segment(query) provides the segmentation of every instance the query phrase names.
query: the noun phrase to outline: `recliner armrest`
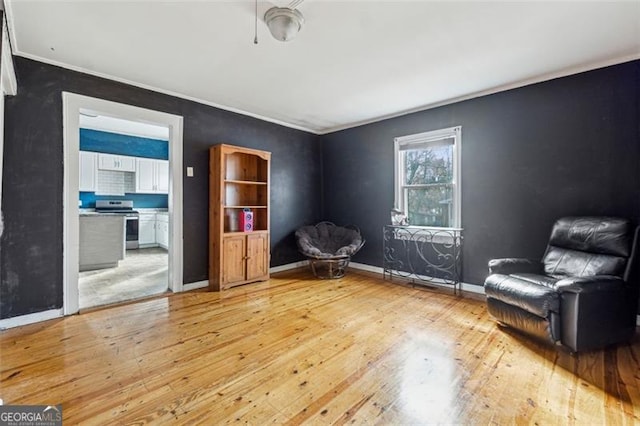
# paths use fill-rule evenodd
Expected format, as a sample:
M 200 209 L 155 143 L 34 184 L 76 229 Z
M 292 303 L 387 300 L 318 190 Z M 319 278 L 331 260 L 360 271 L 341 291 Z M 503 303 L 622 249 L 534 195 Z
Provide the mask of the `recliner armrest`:
M 509 275 L 513 273 L 544 273 L 543 265 L 537 260 L 521 258 L 502 258 L 498 259 L 491 259 L 488 264 L 490 274 L 500 274 Z
M 603 347 L 609 344 L 628 340 L 635 334 L 637 309 L 637 298 L 629 285 L 621 277 L 609 275 L 595 275 L 597 276 L 571 277 L 559 281 L 554 285 L 560 296 L 561 328 L 561 343 L 575 352 Z
M 626 287 L 625 281 L 619 277 L 610 275 L 595 275 L 597 276 L 576 277 L 572 277 L 560 280 L 555 284 L 555 288 L 560 292 L 583 293 L 593 293 L 603 291 L 609 291 L 622 289 Z

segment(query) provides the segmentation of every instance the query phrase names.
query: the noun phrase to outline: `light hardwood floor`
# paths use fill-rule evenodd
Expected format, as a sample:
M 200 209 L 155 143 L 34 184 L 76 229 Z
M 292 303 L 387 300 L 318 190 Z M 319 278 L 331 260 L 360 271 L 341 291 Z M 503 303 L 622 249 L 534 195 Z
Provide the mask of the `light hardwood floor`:
M 315 280 L 306 270 L 281 274 L 269 281 L 235 288 L 222 293 L 194 292 L 155 299 L 5 331 L 0 336 L 0 396 L 6 404 L 62 404 L 65 424 L 185 423 L 194 424 L 250 423 L 325 424 L 329 423 L 382 424 L 458 423 L 487 424 L 637 424 L 640 411 L 640 342 L 576 356 L 550 346 L 541 345 L 497 327 L 487 314 L 483 301 L 457 297 L 450 293 L 413 288 L 350 272 L 343 280 Z

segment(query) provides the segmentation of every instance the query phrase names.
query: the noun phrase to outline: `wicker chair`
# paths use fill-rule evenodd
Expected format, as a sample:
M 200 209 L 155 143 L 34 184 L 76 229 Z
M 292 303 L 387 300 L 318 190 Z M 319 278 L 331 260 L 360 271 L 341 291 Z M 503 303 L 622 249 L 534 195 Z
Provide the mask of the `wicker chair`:
M 343 277 L 351 257 L 358 252 L 365 242 L 356 226 L 348 226 L 342 227 L 326 221 L 313 226 L 304 226 L 297 230 L 295 234 L 300 252 L 308 258 L 313 273 L 317 278 L 326 279 L 334 279 Z

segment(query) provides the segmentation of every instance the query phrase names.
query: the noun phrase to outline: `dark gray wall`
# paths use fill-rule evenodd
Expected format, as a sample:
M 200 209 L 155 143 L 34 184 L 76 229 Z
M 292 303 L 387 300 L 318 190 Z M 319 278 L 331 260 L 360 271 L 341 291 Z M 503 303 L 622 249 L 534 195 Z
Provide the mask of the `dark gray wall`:
M 394 201 L 393 176 L 393 137 L 462 125 L 462 219 L 464 230 L 464 282 L 482 284 L 487 274 L 487 262 L 490 258 L 517 256 L 539 258 L 545 247 L 551 226 L 556 218 L 566 215 L 612 215 L 628 217 L 637 222 L 640 216 L 640 124 L 640 61 L 634 61 L 441 107 L 326 135 L 322 137 L 325 218 L 339 224 L 357 224 L 361 229 L 368 243 L 353 261 L 381 267 L 382 248 L 381 227 L 390 222 L 389 213 Z
M 272 267 L 300 260 L 292 233 L 297 227 L 324 219 L 341 224 L 359 224 L 368 243 L 353 260 L 381 267 L 381 226 L 389 222 L 389 211 L 393 204 L 393 137 L 458 125 L 463 125 L 462 180 L 463 225 L 465 229 L 464 280 L 471 283 L 483 283 L 488 258 L 507 256 L 537 257 L 543 252 L 552 221 L 562 215 L 607 214 L 640 219 L 640 191 L 637 184 L 640 161 L 640 61 L 635 61 L 416 113 L 320 137 L 196 103 L 16 57 L 19 95 L 6 99 L 3 204 L 5 231 L 1 241 L 0 319 L 62 307 L 62 205 L 63 171 L 61 91 L 68 91 L 184 116 L 184 165 L 195 166 L 196 178 L 184 178 L 184 282 L 207 280 L 208 146 L 222 142 L 272 151 Z
M 17 96 L 6 98 L 4 169 L 2 205 L 6 229 L 1 241 L 0 319 L 62 307 L 63 172 L 62 90 L 184 116 L 184 166 L 195 166 L 195 178 L 184 177 L 184 283 L 208 279 L 208 149 L 211 144 L 226 143 L 272 151 L 271 223 L 272 267 L 301 260 L 292 234 L 297 227 L 320 220 L 321 204 L 318 194 L 321 184 L 320 146 L 318 136 L 185 100 L 21 58 L 15 58 L 19 92 Z

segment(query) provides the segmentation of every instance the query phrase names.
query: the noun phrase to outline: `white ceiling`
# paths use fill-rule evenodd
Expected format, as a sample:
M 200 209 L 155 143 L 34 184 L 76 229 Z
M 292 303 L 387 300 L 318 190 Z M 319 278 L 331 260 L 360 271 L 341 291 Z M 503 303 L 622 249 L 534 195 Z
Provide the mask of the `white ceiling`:
M 109 132 L 118 134 L 122 134 L 147 138 L 156 139 L 163 141 L 169 141 L 169 127 L 133 121 L 102 115 L 98 112 L 81 109 L 79 119 L 79 127 L 85 129 L 89 129 Z
M 259 44 L 254 45 L 254 4 L 250 1 L 119 1 L 5 0 L 14 54 L 148 88 L 317 133 L 324 133 L 409 112 L 594 68 L 640 58 L 640 0 L 620 2 L 555 2 L 337 1 L 307 0 L 298 7 L 307 22 L 295 40 L 285 43 L 272 39 L 264 22 L 258 22 Z M 289 1 L 258 2 L 259 17 L 272 5 L 285 6 Z

